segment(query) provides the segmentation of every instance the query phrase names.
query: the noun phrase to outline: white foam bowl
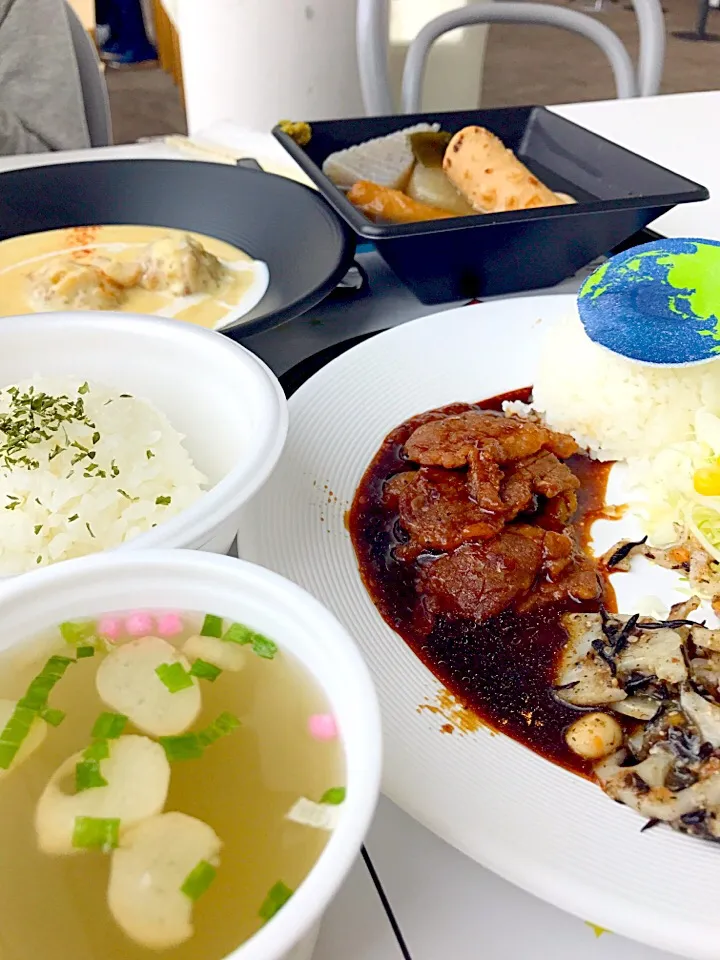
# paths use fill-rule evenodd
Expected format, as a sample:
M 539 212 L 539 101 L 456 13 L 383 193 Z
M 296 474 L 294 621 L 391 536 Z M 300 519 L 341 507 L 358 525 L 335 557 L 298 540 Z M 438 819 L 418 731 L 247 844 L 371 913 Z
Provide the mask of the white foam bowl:
M 248 941 L 230 954 L 227 960 L 305 960 L 311 955 L 320 920 L 356 857 L 371 820 L 378 797 L 381 762 L 381 738 L 379 708 L 368 670 L 350 635 L 320 603 L 297 585 L 262 567 L 228 557 L 184 550 L 168 550 L 131 553 L 109 552 L 49 566 L 9 582 L 0 599 L 0 650 L 15 647 L 56 623 L 125 609 L 154 608 L 210 612 L 245 624 L 270 637 L 301 662 L 324 691 L 339 728 L 345 755 L 347 793 L 339 823 L 310 874 L 279 913 Z
M 269 477 L 278 460 L 286 439 L 288 419 L 286 401 L 278 380 L 261 360 L 225 336 L 184 322 L 111 312 L 71 312 L 0 318 L 0 387 L 28 378 L 72 376 L 113 386 L 153 403 L 185 437 L 185 445 L 198 469 L 209 479 L 210 489 L 185 511 L 117 548 L 131 550 L 153 547 L 180 547 L 226 553 L 236 536 L 241 508 Z

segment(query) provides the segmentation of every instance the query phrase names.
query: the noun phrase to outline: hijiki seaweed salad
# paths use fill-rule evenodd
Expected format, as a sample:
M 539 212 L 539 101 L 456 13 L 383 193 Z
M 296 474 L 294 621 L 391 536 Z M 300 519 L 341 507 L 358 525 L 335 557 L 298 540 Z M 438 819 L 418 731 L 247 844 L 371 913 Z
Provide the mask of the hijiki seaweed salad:
M 545 329 L 533 386 L 507 394 L 417 413 L 388 434 L 360 480 L 349 516 L 349 529 L 363 583 L 382 616 L 457 699 L 485 723 L 559 765 L 598 783 L 608 795 L 646 818 L 642 830 L 661 824 L 702 839 L 720 840 L 720 366 L 718 336 L 702 318 L 684 328 L 683 337 L 706 337 L 710 361 L 696 367 L 668 357 L 667 333 L 654 367 L 618 352 L 583 326 L 581 309 Z M 615 322 L 625 303 L 612 297 L 666 281 L 654 274 L 668 271 L 674 292 L 667 308 L 675 324 L 698 304 L 682 285 L 696 240 L 630 257 L 618 282 L 612 261 L 587 281 L 578 302 L 607 294 Z M 670 569 L 674 605 L 658 596 L 632 600 L 618 613 L 613 584 L 650 564 Z M 596 520 L 624 521 L 623 529 L 638 536 L 618 540 L 603 556 L 593 556 L 591 528 Z M 628 502 L 606 506 L 606 485 L 617 470 Z M 655 336 L 651 323 L 628 339 Z
M 570 639 L 560 659 L 555 695 L 569 704 L 587 711 L 567 729 L 567 738 L 574 748 L 589 758 L 601 761 L 593 768 L 598 781 L 609 796 L 631 807 L 649 819 L 644 829 L 664 821 L 679 831 L 716 841 L 720 837 L 720 633 L 687 618 L 700 603 L 694 599 L 671 610 L 668 621 L 608 614 L 603 610 L 595 614 L 566 614 L 562 621 Z

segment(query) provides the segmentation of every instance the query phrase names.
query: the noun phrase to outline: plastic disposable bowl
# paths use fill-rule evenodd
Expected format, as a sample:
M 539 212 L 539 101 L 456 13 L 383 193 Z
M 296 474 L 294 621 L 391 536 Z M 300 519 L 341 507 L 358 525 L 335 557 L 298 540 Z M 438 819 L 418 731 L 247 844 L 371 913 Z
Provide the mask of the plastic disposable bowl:
M 6 583 L 0 598 L 1 650 L 10 649 L 59 622 L 130 608 L 181 609 L 210 612 L 243 623 L 275 640 L 281 648 L 299 660 L 322 688 L 337 722 L 345 756 L 347 793 L 340 820 L 313 869 L 281 911 L 255 935 L 231 953 L 226 960 L 305 960 L 310 956 L 321 917 L 337 891 L 357 855 L 372 818 L 379 792 L 382 750 L 379 708 L 367 667 L 350 636 L 330 612 L 300 587 L 264 568 L 231 558 L 181 549 L 130 553 L 111 552 L 56 564 Z
M 109 312 L 71 312 L 0 318 L 0 386 L 32 377 L 76 377 L 109 385 L 153 403 L 185 438 L 184 443 L 198 469 L 209 479 L 209 489 L 189 508 L 151 530 L 119 546 L 120 551 L 157 547 L 180 547 L 226 553 L 236 536 L 241 508 L 263 484 L 275 467 L 285 442 L 288 420 L 286 401 L 280 384 L 265 364 L 247 350 L 222 335 L 184 322 Z

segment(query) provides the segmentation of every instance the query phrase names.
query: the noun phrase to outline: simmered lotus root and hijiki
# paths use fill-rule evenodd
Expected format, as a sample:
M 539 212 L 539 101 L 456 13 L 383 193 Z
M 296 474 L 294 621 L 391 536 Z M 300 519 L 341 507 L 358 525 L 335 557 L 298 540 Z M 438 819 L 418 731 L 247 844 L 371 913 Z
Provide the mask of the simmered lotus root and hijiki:
M 130 289 L 140 287 L 151 291 L 160 290 L 167 291 L 178 297 L 217 292 L 229 276 L 229 271 L 220 260 L 189 235 L 161 238 L 140 251 L 135 261 L 116 261 L 110 257 L 97 255 L 91 261 L 80 261 L 69 255 L 48 261 L 28 276 L 29 297 L 36 310 L 81 309 L 114 309 L 120 306 Z
M 567 614 L 563 620 L 569 639 L 558 669 L 556 695 L 575 707 L 604 710 L 605 728 L 612 726 L 623 734 L 618 738 L 602 739 L 592 759 L 602 761 L 593 769 L 607 795 L 635 809 L 652 823 L 662 821 L 682 832 L 709 839 L 720 840 L 720 630 L 712 630 L 687 618 L 699 604 L 696 599 L 672 609 L 668 621 L 604 614 Z M 607 715 L 612 713 L 623 721 L 622 728 Z

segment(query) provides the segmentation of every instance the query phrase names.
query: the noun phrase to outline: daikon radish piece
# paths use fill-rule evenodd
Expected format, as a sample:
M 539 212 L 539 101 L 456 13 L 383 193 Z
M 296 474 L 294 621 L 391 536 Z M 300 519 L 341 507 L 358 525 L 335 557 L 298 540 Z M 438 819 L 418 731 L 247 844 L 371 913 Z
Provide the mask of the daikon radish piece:
M 47 734 L 47 723 L 38 716 L 32 723 L 18 750 L 7 769 L 0 768 L 0 779 L 23 763 L 30 755 L 42 745 Z M 2 732 L 11 718 L 17 706 L 17 702 L 5 699 L 0 699 L 0 734 Z
M 218 864 L 222 843 L 211 827 L 199 820 L 179 812 L 170 812 L 148 819 L 126 832 L 119 846 L 112 854 L 108 892 L 108 905 L 115 920 L 131 940 L 145 947 L 156 950 L 169 949 L 183 943 L 193 935 L 192 915 L 194 903 L 214 877 L 214 869 Z
M 84 851 L 73 843 L 77 817 L 120 820 L 120 834 L 137 823 L 160 813 L 166 801 L 170 779 L 170 765 L 162 746 L 146 737 L 131 735 L 108 741 L 109 756 L 99 761 L 100 772 L 108 785 L 90 788 L 78 793 L 67 793 L 64 788 L 70 783 L 74 787 L 75 766 L 84 759 L 83 751 L 71 756 L 55 771 L 38 802 L 35 814 L 35 827 L 39 850 L 49 854 L 75 854 Z
M 413 199 L 421 203 L 448 211 L 460 216 L 477 214 L 477 212 L 458 191 L 441 168 L 424 166 L 418 163 L 413 170 L 406 192 Z
M 196 719 L 201 709 L 201 695 L 198 680 L 188 676 L 187 685 L 173 692 L 163 681 L 157 671 L 164 666 L 189 671 L 190 663 L 165 639 L 149 636 L 130 641 L 113 649 L 99 666 L 96 677 L 97 690 L 102 701 L 116 711 L 129 717 L 130 721 L 143 732 L 155 736 L 177 735 L 186 731 Z
M 325 803 L 318 803 L 301 796 L 285 816 L 285 819 L 298 824 L 328 831 L 333 831 L 336 827 L 342 812 L 342 806 Z
M 191 661 L 199 659 L 204 660 L 223 670 L 231 672 L 237 672 L 244 668 L 246 661 L 246 651 L 238 643 L 226 641 L 214 637 L 198 635 L 193 635 L 187 639 L 182 648 L 184 655 Z
M 336 185 L 349 188 L 358 180 L 368 180 L 381 186 L 402 190 L 408 182 L 415 160 L 410 143 L 409 135 L 416 132 L 438 130 L 440 126 L 422 123 L 385 136 L 372 139 L 329 155 L 323 163 L 323 173 Z
M 490 131 L 478 126 L 469 126 L 458 132 L 452 139 L 445 153 L 443 168 L 449 178 L 478 213 L 493 213 L 559 205 L 563 202 L 546 186 Z

